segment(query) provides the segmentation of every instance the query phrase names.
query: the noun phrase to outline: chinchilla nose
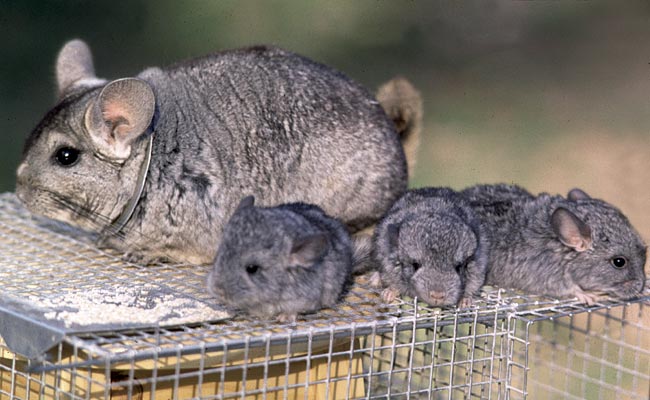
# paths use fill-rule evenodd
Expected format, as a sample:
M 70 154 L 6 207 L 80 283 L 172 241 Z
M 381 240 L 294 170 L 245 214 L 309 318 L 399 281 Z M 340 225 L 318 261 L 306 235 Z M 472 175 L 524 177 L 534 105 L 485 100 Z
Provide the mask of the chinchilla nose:
M 444 301 L 445 297 L 445 293 L 441 291 L 437 291 L 433 290 L 429 292 L 429 297 L 431 301 L 437 303 L 441 303 Z
M 645 285 L 645 279 L 641 278 L 643 279 L 636 279 L 630 280 L 626 282 L 622 285 L 625 290 L 629 292 L 638 293 L 642 293 L 644 289 Z

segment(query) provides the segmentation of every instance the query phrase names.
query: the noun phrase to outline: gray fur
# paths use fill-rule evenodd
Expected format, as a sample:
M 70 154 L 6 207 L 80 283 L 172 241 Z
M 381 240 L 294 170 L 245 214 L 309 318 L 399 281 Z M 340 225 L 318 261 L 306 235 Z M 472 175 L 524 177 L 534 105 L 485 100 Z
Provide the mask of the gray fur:
M 64 90 L 60 102 L 46 115 L 28 138 L 17 176 L 17 195 L 31 211 L 99 233 L 119 217 L 136 188 L 137 174 L 144 159 L 148 136 L 153 134 L 152 160 L 143 193 L 134 213 L 120 235 L 103 238 L 103 242 L 145 260 L 161 258 L 194 263 L 212 262 L 226 217 L 232 213 L 242 195 L 254 194 L 262 206 L 299 201 L 319 205 L 329 214 L 343 221 L 352 232 L 376 222 L 406 188 L 407 172 L 405 156 L 393 123 L 377 101 L 364 89 L 340 73 L 298 55 L 273 47 L 257 47 L 223 52 L 191 60 L 165 68 L 149 68 L 126 82 L 148 85 L 154 95 L 153 104 L 141 90 L 136 90 L 141 107 L 133 109 L 133 96 L 125 91 L 108 99 L 124 99 L 112 105 L 111 112 L 87 112 L 101 100 L 101 92 L 117 81 L 108 83 L 86 73 L 90 54 L 79 50 L 81 41 L 71 42 L 63 48 L 57 77 Z M 81 150 L 79 162 L 65 169 L 56 163 L 53 154 L 63 145 Z M 134 126 L 142 130 L 141 120 L 147 120 L 150 109 L 155 110 L 148 127 L 134 136 L 117 134 Z
M 381 282 L 388 289 L 383 293 L 385 301 L 391 300 L 393 296 L 400 294 L 418 298 L 432 305 L 440 306 L 457 304 L 463 308 L 471 305 L 473 297 L 477 295 L 485 279 L 488 245 L 480 231 L 480 224 L 470 208 L 453 190 L 445 188 L 423 188 L 409 191 L 398 200 L 378 225 L 374 235 L 375 249 L 374 258 L 379 266 Z
M 353 274 L 363 274 L 375 269 L 375 264 L 372 255 L 374 246 L 373 245 L 373 240 L 372 235 L 365 233 L 358 233 L 351 237 L 353 249 Z
M 478 215 L 490 242 L 490 256 L 486 283 L 495 286 L 515 288 L 531 293 L 562 297 L 576 297 L 584 303 L 591 304 L 604 296 L 627 298 L 637 296 L 643 289 L 645 281 L 644 268 L 646 260 L 646 245 L 624 215 L 616 208 L 601 200 L 591 198 L 582 191 L 571 191 L 566 198 L 544 194 L 534 197 L 522 188 L 506 185 L 482 185 L 462 192 Z M 625 267 L 618 269 L 611 264 L 614 257 L 624 257 L 628 260 Z
M 480 184 L 465 189 L 460 192 L 461 196 L 471 203 L 472 203 L 474 208 L 481 206 L 489 207 L 493 208 L 492 213 L 499 213 L 498 207 L 502 201 L 507 208 L 509 203 L 514 200 L 533 199 L 535 196 L 525 189 L 519 186 L 510 184 Z M 490 212 L 486 210 L 485 212 Z
M 349 280 L 353 259 L 352 241 L 343 224 L 327 215 L 318 207 L 301 203 L 286 204 L 270 208 L 254 207 L 249 198 L 243 200 L 241 205 L 232 216 L 224 229 L 223 238 L 218 250 L 213 269 L 208 279 L 208 288 L 220 301 L 229 307 L 244 311 L 254 316 L 267 317 L 278 316 L 282 320 L 295 320 L 296 314 L 315 311 L 335 305 Z M 249 265 L 258 265 L 254 273 L 246 272 Z

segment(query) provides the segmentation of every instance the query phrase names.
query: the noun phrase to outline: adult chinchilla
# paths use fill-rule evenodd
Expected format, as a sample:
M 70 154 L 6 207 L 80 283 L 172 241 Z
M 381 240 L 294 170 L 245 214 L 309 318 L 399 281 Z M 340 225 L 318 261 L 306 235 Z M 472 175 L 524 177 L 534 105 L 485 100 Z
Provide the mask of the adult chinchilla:
M 148 68 L 135 77 L 108 81 L 96 78 L 90 50 L 82 40 L 68 41 L 59 53 L 56 65 L 59 101 L 38 124 L 26 142 L 23 159 L 17 171 L 17 195 L 30 211 L 99 233 L 103 242 L 142 260 L 167 259 L 196 263 L 212 262 L 224 223 L 244 195 L 254 195 L 262 206 L 298 201 L 316 204 L 355 231 L 374 223 L 407 187 L 407 167 L 400 136 L 415 141 L 420 120 L 396 127 L 377 101 L 367 91 L 341 73 L 303 57 L 275 47 L 256 47 L 222 52 L 160 68 Z M 398 105 L 401 98 L 418 98 L 413 107 L 421 107 L 418 93 L 406 84 L 409 91 L 382 95 Z M 420 119 L 420 111 L 397 115 Z

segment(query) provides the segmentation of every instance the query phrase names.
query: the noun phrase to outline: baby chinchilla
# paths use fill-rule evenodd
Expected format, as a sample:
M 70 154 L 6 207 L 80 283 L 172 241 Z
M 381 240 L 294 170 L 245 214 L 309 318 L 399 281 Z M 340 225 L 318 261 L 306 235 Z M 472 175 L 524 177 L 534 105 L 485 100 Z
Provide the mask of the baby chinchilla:
M 488 234 L 491 245 L 486 283 L 495 286 L 515 288 L 531 293 L 562 297 L 576 297 L 583 303 L 592 304 L 601 297 L 628 298 L 640 295 L 645 283 L 644 267 L 646 259 L 646 245 L 625 216 L 616 208 L 602 200 L 590 198 L 584 191 L 577 189 L 570 191 L 566 198 L 544 194 L 535 197 L 519 187 L 506 185 L 483 185 L 462 191 L 481 220 L 483 231 Z
M 371 94 L 341 73 L 299 55 L 278 48 L 261 46 L 221 52 L 161 68 L 149 68 L 134 77 L 107 81 L 96 77 L 89 47 L 79 39 L 68 42 L 59 53 L 56 65 L 59 99 L 26 140 L 23 159 L 17 171 L 17 195 L 30 211 L 100 233 L 103 242 L 143 260 L 166 259 L 195 263 L 212 263 L 225 221 L 245 194 L 254 194 L 263 206 L 299 201 L 318 205 L 356 231 L 376 222 L 407 187 L 407 164 L 400 139 L 413 142 L 414 131 L 419 131 L 420 102 L 408 102 L 409 114 L 394 111 L 418 94 L 404 89 L 405 85 L 388 85 L 381 94 L 390 100 L 391 112 L 405 120 L 398 128 Z
M 399 294 L 416 297 L 433 306 L 454 305 L 468 308 L 484 282 L 488 250 L 488 244 L 481 233 L 479 221 L 465 202 L 453 190 L 445 188 L 424 188 L 412 190 L 403 195 L 388 212 L 377 226 L 374 237 L 375 247 L 374 257 L 379 267 L 379 275 L 382 283 L 386 288 L 382 294 L 385 301 L 391 301 Z
M 298 313 L 313 312 L 325 307 L 331 307 L 336 303 L 347 284 L 352 270 L 353 252 L 350 236 L 340 222 L 328 216 L 318 207 L 301 203 L 285 204 L 270 208 L 254 207 L 254 198 L 250 196 L 243 199 L 224 229 L 222 241 L 218 249 L 213 269 L 208 278 L 208 288 L 226 306 L 260 317 L 278 316 L 280 321 L 294 321 Z

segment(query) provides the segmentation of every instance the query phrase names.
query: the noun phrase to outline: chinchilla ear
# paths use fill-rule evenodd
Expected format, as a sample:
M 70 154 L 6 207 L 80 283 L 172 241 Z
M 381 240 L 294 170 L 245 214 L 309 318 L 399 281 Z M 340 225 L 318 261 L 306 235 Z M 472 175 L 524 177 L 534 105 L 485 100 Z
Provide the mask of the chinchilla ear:
M 567 209 L 559 207 L 553 212 L 551 219 L 551 225 L 554 232 L 562 243 L 578 252 L 582 252 L 591 248 L 592 244 L 591 230 L 589 226 Z
M 572 188 L 568 193 L 567 198 L 572 201 L 582 200 L 591 198 L 587 193 L 582 190 L 578 188 Z
M 386 235 L 389 253 L 393 253 L 397 250 L 399 243 L 399 238 L 400 224 L 389 224 L 386 229 Z
M 100 81 L 95 75 L 91 51 L 86 43 L 78 39 L 67 42 L 59 52 L 56 63 L 56 72 L 58 95 L 61 98 L 69 88 L 83 80 L 91 82 Z
M 329 247 L 327 236 L 323 233 L 316 233 L 302 236 L 293 241 L 293 242 L 290 254 L 290 265 L 296 265 L 305 267 L 309 267 L 324 256 Z
M 454 257 L 454 263 L 461 263 L 465 261 L 473 255 L 476 251 L 478 244 L 478 239 L 475 233 L 468 226 L 463 224 L 462 226 L 457 226 L 456 229 L 459 230 L 459 241 L 458 245 L 455 250 Z
M 236 213 L 242 210 L 253 207 L 255 202 L 255 199 L 253 195 L 249 195 L 241 199 L 241 200 L 234 213 Z
M 103 88 L 99 95 L 89 106 L 86 112 L 85 122 L 91 138 L 100 153 L 112 159 L 124 160 L 130 156 L 131 146 L 135 139 L 145 132 L 152 122 L 155 109 L 155 97 L 152 89 L 148 83 L 136 78 L 125 78 L 110 82 Z

